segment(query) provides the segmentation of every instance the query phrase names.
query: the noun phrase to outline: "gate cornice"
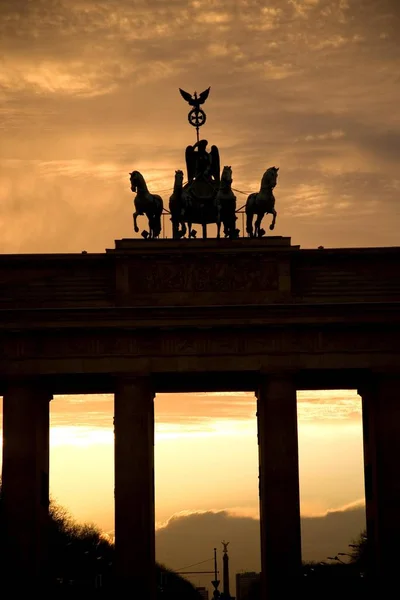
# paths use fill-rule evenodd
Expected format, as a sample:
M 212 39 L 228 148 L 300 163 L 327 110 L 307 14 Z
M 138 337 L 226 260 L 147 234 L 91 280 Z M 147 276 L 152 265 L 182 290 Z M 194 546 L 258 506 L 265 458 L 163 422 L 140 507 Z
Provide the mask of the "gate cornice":
M 352 326 L 372 324 L 400 324 L 400 302 L 387 302 L 337 303 L 313 304 L 298 303 L 286 304 L 252 305 L 170 306 L 148 306 L 100 308 L 10 309 L 0 310 L 0 331 L 30 331 L 61 328 L 92 329 L 132 328 L 136 329 L 151 328 L 176 328 L 236 326 L 254 327 L 268 325 L 276 326 L 299 325 L 328 325 L 339 324 Z

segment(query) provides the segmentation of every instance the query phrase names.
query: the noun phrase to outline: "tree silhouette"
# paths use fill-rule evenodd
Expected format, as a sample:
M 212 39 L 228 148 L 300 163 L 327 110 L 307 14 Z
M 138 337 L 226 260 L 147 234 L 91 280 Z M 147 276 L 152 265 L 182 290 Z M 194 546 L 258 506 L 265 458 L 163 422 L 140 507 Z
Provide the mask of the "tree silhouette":
M 89 587 L 112 585 L 112 572 L 114 553 L 113 543 L 94 524 L 78 524 L 71 516 L 66 509 L 51 501 L 50 508 L 49 531 L 49 569 L 50 577 L 54 585 Z
M 368 568 L 368 543 L 366 531 L 365 530 L 360 533 L 360 535 L 348 545 L 352 549 L 350 553 L 351 557 L 351 562 L 357 565 L 361 573 L 362 572 L 366 572 Z
M 49 583 L 52 590 L 62 592 L 62 597 L 75 597 L 78 590 L 86 590 L 103 597 L 113 597 L 114 581 L 113 577 L 114 547 L 112 540 L 93 524 L 80 524 L 76 522 L 66 509 L 50 501 L 48 538 L 49 548 Z M 156 564 L 157 600 L 199 600 L 200 596 L 191 583 L 165 566 Z M 0 483 L 0 564 L 4 564 L 3 559 L 7 553 L 7 549 L 2 527 L 2 521 L 1 480 Z

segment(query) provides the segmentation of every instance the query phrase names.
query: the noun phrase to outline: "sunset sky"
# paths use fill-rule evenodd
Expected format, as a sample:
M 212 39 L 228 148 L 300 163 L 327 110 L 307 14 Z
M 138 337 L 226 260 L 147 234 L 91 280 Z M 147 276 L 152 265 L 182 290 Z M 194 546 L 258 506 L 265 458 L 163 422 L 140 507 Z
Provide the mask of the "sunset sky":
M 227 510 L 236 516 L 258 517 L 258 457 L 255 397 L 251 393 L 230 393 L 208 394 L 158 394 L 155 400 L 156 426 L 155 456 L 156 478 L 156 519 L 158 527 L 164 526 L 171 517 L 179 513 L 212 510 Z M 56 501 L 69 509 L 72 515 L 81 521 L 94 521 L 106 532 L 113 531 L 113 442 L 113 395 L 95 396 L 57 396 L 51 403 L 51 495 Z M 311 391 L 298 393 L 299 448 L 300 455 L 301 511 L 304 516 L 319 516 L 335 510 L 362 504 L 364 499 L 361 424 L 361 400 L 355 391 L 338 390 L 333 392 Z
M 302 247 L 399 246 L 400 70 L 400 3 L 396 0 L 59 0 L 2 0 L 0 7 L 0 103 L 1 117 L 0 212 L 0 253 L 99 252 L 114 246 L 114 239 L 132 237 L 132 199 L 127 172 L 140 170 L 153 192 L 160 192 L 167 207 L 176 169 L 185 169 L 184 148 L 195 141 L 195 131 L 187 122 L 188 106 L 179 95 L 178 87 L 193 93 L 211 86 L 202 135 L 220 148 L 221 164 L 232 165 L 234 187 L 244 192 L 257 191 L 263 171 L 272 164 L 280 167 L 276 198 L 276 235 L 289 236 Z M 160 396 L 156 400 L 157 523 L 166 523 L 176 512 L 226 509 L 245 516 L 257 515 L 257 454 L 254 398 L 245 394 L 223 395 Z M 80 520 L 93 520 L 108 532 L 113 526 L 112 397 L 56 398 L 52 403 L 51 493 Z M 319 515 L 363 500 L 360 400 L 353 391 L 299 393 L 299 423 L 302 514 Z M 239 203 L 247 197 L 237 192 Z

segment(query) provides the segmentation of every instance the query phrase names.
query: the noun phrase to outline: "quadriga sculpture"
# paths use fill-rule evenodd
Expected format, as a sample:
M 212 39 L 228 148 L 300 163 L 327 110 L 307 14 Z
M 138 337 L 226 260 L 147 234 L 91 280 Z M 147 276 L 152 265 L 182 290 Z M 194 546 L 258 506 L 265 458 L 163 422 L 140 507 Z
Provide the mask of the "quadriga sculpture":
M 154 238 L 158 238 L 161 232 L 161 217 L 163 209 L 163 201 L 160 195 L 150 193 L 147 187 L 147 185 L 143 176 L 139 171 L 134 171 L 129 174 L 132 192 L 137 192 L 134 201 L 135 212 L 133 213 L 134 231 L 136 232 L 140 231 L 137 225 L 137 217 L 141 215 L 146 215 L 148 220 L 149 232 L 143 237 Z
M 261 237 L 265 232 L 261 228 L 262 220 L 265 214 L 273 214 L 273 219 L 269 229 L 274 230 L 277 214 L 275 207 L 275 198 L 273 192 L 275 185 L 276 187 L 279 168 L 274 166 L 267 169 L 264 173 L 261 182 L 260 191 L 257 193 L 253 193 L 248 196 L 245 207 L 246 219 L 246 231 L 250 237 Z M 254 226 L 253 232 L 253 218 L 255 214 L 257 217 Z

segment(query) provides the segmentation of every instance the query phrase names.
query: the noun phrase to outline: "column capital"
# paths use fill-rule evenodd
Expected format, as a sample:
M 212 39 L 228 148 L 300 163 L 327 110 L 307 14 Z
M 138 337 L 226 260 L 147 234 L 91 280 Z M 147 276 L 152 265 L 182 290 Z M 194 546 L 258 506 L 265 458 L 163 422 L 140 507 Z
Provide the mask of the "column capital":
M 32 377 L 26 377 L 22 378 L 18 377 L 19 378 L 8 378 L 5 382 L 4 388 L 5 392 L 4 395 L 11 393 L 27 393 L 31 396 L 37 398 L 46 398 L 49 402 L 54 398 L 49 386 L 44 383 L 42 378 Z
M 389 386 L 393 385 L 397 390 L 400 389 L 400 374 L 394 371 L 379 369 L 375 369 L 366 373 L 360 382 L 357 388 L 357 393 L 362 397 L 372 393 L 373 394 L 377 393 L 382 386 Z
M 258 378 L 256 390 L 256 396 L 258 400 L 264 391 L 265 393 L 270 388 L 274 387 L 276 391 L 279 387 L 282 391 L 287 387 L 296 390 L 296 376 L 298 371 L 290 369 L 285 370 L 281 370 L 272 373 L 260 372 Z
M 153 381 L 150 375 L 123 375 L 121 376 L 115 376 L 115 389 L 116 393 L 131 389 L 136 391 L 142 394 L 148 395 L 153 400 L 155 396 L 155 389 Z
M 264 368 L 259 370 L 258 374 L 260 378 L 279 379 L 287 379 L 294 378 L 298 375 L 300 371 L 298 368 L 286 367 L 278 367 L 280 368 L 271 370 Z

